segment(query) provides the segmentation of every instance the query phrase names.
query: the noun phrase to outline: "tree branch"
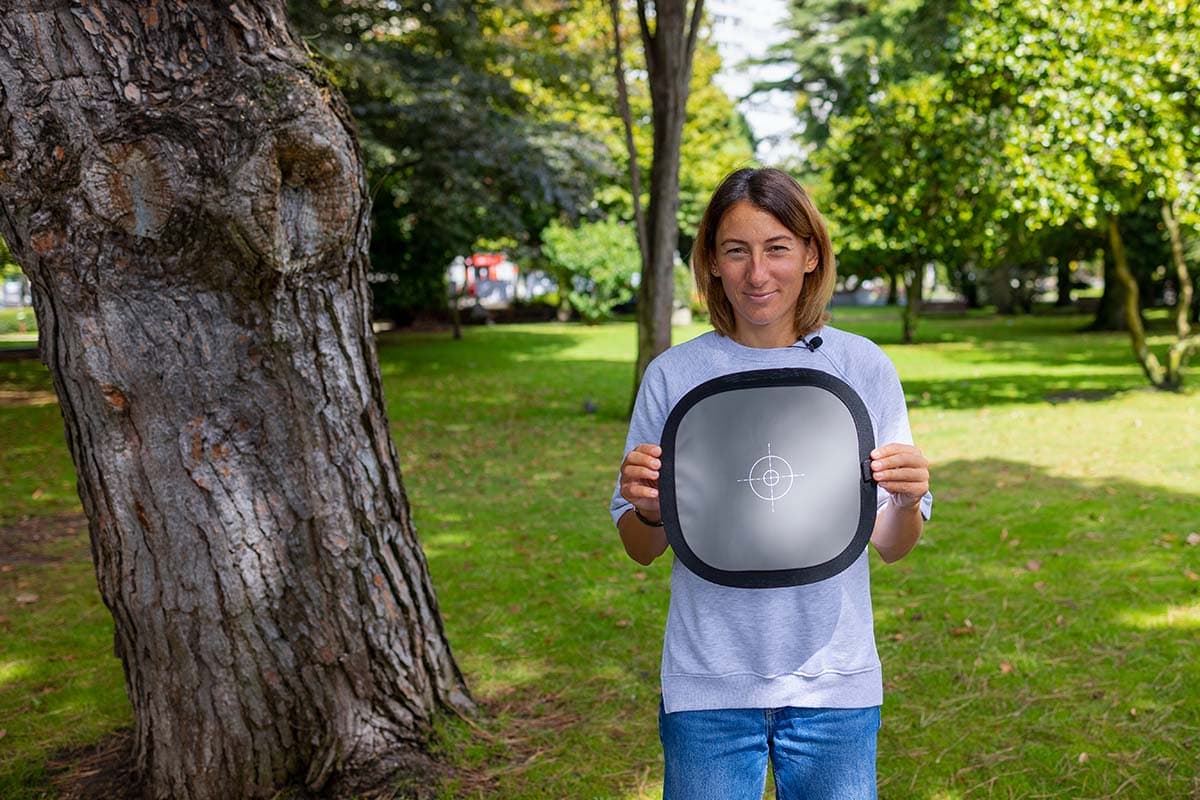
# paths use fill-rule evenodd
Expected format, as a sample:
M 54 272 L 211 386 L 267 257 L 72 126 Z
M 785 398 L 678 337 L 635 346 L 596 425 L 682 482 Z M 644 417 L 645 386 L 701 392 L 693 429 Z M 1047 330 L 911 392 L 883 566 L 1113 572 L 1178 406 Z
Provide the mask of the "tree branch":
M 1122 238 L 1119 231 L 1118 218 L 1114 213 L 1108 220 L 1108 233 L 1116 274 L 1126 290 L 1124 302 L 1124 315 L 1131 339 L 1131 344 L 1135 355 L 1152 385 L 1157 388 L 1168 388 L 1168 378 L 1157 358 L 1149 348 L 1140 314 L 1140 305 L 1138 285 L 1128 265 Z
M 696 0 L 693 10 L 687 35 L 684 64 L 684 76 L 690 76 L 692 68 L 693 58 L 697 42 L 699 29 L 703 14 L 704 0 Z
M 656 37 L 651 31 L 648 23 L 647 12 L 647 8 L 645 0 L 637 0 L 638 19 L 645 57 L 647 64 L 648 72 L 653 75 L 655 71 L 655 54 L 654 50 Z
M 1161 211 L 1163 220 L 1169 234 L 1173 259 L 1178 283 L 1176 295 L 1175 318 L 1178 339 L 1186 339 L 1190 333 L 1190 325 L 1188 319 L 1193 293 L 1193 286 L 1184 255 L 1178 222 L 1172 203 L 1163 201 Z
M 614 40 L 615 72 L 617 84 L 618 106 L 624 126 L 626 148 L 628 152 L 634 217 L 643 273 L 650 269 L 650 253 L 646 223 L 641 204 L 641 184 L 639 167 L 624 69 L 620 23 L 619 0 L 608 0 L 613 24 Z

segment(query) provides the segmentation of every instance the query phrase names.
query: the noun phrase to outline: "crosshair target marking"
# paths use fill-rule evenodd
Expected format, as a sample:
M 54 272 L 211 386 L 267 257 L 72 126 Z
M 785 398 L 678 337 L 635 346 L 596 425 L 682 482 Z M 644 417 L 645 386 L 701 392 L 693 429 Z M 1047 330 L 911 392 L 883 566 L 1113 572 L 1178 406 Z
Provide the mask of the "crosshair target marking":
M 755 461 L 751 467 L 747 478 L 737 481 L 747 483 L 758 498 L 771 503 L 771 512 L 775 510 L 774 503 L 788 494 L 796 478 L 804 477 L 804 473 L 794 473 L 790 464 L 783 457 L 773 454 L 770 442 L 767 446 L 768 454 Z

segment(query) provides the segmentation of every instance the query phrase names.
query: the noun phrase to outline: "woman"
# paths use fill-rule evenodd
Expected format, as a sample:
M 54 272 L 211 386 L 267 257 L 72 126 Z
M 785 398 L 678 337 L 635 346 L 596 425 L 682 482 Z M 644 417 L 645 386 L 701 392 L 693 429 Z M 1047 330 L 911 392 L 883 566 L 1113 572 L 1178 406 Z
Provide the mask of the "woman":
M 876 797 L 875 752 L 882 692 L 881 670 L 874 642 L 866 550 L 848 569 L 823 581 L 791 588 L 745 589 L 709 583 L 674 561 L 662 664 L 662 698 L 659 719 L 665 762 L 665 800 L 762 798 L 768 761 L 773 768 L 778 798 L 849 800 Z M 692 269 L 716 330 L 668 350 L 649 365 L 638 395 L 611 510 L 628 555 L 646 565 L 667 550 L 657 489 L 662 428 L 673 406 L 694 386 L 723 374 L 768 368 L 801 367 L 826 371 L 849 383 L 865 402 L 880 445 L 873 450 L 871 467 L 878 486 L 878 511 L 870 541 L 886 563 L 902 558 L 916 545 L 931 510 L 928 463 L 912 442 L 903 393 L 894 366 L 873 342 L 825 325 L 835 279 L 832 248 L 824 221 L 806 193 L 791 177 L 776 169 L 743 169 L 728 176 L 716 190 L 701 220 L 692 256 Z

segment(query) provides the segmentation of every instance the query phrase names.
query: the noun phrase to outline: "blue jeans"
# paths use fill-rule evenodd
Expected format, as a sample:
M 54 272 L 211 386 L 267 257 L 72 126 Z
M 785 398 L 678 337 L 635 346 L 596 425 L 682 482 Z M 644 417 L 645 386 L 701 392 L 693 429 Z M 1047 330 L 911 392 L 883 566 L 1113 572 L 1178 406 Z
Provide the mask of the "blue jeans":
M 764 791 L 768 759 L 774 771 L 777 800 L 876 800 L 876 744 L 880 721 L 880 707 L 850 709 L 795 708 L 761 709 L 731 709 L 666 713 L 660 704 L 659 727 L 665 756 L 664 800 L 761 800 Z

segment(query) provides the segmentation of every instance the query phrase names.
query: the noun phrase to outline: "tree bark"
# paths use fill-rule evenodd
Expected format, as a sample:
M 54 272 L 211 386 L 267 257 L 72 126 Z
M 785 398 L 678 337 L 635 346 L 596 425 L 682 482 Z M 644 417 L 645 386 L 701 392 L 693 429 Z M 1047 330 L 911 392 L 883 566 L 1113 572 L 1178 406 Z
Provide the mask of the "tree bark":
M 472 705 L 446 640 L 423 554 L 418 546 L 388 427 L 370 320 L 366 269 L 370 202 L 349 115 L 337 92 L 318 82 L 278 3 L 0 3 L 0 230 L 32 280 L 42 356 L 53 376 L 90 532 L 100 592 L 111 612 L 135 720 L 135 758 L 146 798 L 268 798 L 282 785 L 302 780 L 310 790 L 331 792 L 396 767 L 423 749 L 437 706 L 466 710 Z
M 1108 218 L 1108 232 L 1115 274 L 1125 290 L 1123 311 L 1134 354 L 1151 384 L 1157 388 L 1178 388 L 1171 385 L 1166 374 L 1157 358 L 1149 348 L 1140 314 L 1140 296 L 1137 283 L 1128 264 L 1117 216 L 1113 215 Z
M 920 317 L 921 307 L 923 300 L 923 288 L 926 266 L 923 264 L 914 270 L 908 273 L 908 279 L 906 283 L 906 302 L 902 316 L 902 342 L 909 345 L 915 341 L 916 331 Z
M 1162 216 L 1168 233 L 1172 251 L 1172 258 L 1176 271 L 1177 292 L 1174 312 L 1177 341 L 1172 344 L 1167 357 L 1167 367 L 1168 381 L 1177 387 L 1183 384 L 1183 370 L 1188 360 L 1196 350 L 1200 348 L 1200 334 L 1193 334 L 1189 317 L 1194 295 L 1193 283 L 1187 266 L 1177 217 L 1172 204 L 1165 201 L 1162 206 Z
M 634 396 L 650 360 L 671 346 L 671 321 L 674 297 L 674 261 L 678 237 L 678 210 L 680 153 L 693 58 L 704 1 L 695 0 L 689 20 L 686 0 L 660 0 L 654 3 L 654 31 L 650 28 L 645 0 L 638 0 L 639 23 L 646 57 L 652 103 L 653 149 L 647 215 L 649 257 L 642 258 L 650 267 L 643 273 L 638 292 L 638 351 L 634 384 Z
M 1109 251 L 1101 251 L 1104 261 L 1104 283 L 1102 295 L 1096 309 L 1094 318 L 1088 329 L 1094 331 L 1127 331 L 1125 313 L 1126 298 L 1125 293 L 1125 285 L 1118 275 L 1113 254 Z
M 1191 332 L 1189 316 L 1194 290 L 1184 255 L 1182 239 L 1176 214 L 1170 203 L 1164 202 L 1161 211 L 1165 227 L 1167 228 L 1172 254 L 1172 259 L 1176 272 L 1175 278 L 1177 286 L 1175 310 L 1175 323 L 1177 336 L 1180 340 L 1187 338 Z
M 1056 307 L 1061 308 L 1072 306 L 1072 289 L 1071 260 L 1067 258 L 1060 258 L 1056 267 L 1057 294 L 1055 304 Z

